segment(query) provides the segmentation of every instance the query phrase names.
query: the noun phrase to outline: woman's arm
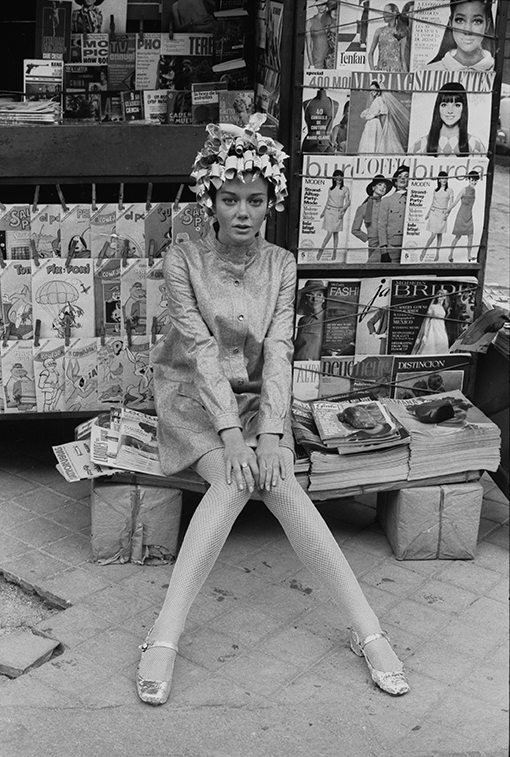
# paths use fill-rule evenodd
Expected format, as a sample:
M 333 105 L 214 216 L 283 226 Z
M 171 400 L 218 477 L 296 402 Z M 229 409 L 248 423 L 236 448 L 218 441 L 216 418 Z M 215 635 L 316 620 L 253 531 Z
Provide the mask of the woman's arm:
M 368 53 L 368 66 L 369 70 L 378 70 L 374 64 L 374 56 L 379 40 L 380 27 L 375 32 L 370 50 Z
M 454 202 L 452 203 L 449 209 L 449 212 L 459 203 L 465 192 L 465 188 L 461 190 L 458 195 Z
M 368 240 L 368 235 L 363 231 L 361 227 L 364 220 L 366 208 L 367 208 L 366 202 L 357 208 L 352 225 L 351 230 L 351 234 L 358 238 L 365 244 Z

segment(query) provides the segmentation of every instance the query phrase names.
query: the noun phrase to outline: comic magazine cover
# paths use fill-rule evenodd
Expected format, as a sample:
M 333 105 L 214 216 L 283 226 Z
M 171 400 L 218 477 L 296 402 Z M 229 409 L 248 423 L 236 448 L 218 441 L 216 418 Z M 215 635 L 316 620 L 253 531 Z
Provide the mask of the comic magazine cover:
M 91 258 L 91 252 L 90 225 L 91 213 L 91 206 L 88 204 L 79 204 L 76 203 L 67 205 L 65 211 L 61 206 L 61 218 L 60 222 L 61 230 L 60 256 L 66 260 L 78 258 Z
M 447 353 L 460 335 L 472 323 L 473 319 L 477 282 L 474 277 L 426 277 L 406 278 L 392 278 L 389 296 L 387 353 L 413 355 Z
M 71 44 L 71 0 L 37 0 L 36 7 L 35 58 L 69 60 Z
M 42 340 L 33 346 L 33 359 L 37 404 L 37 412 L 61 412 L 66 411 L 65 388 L 65 347 L 63 339 L 54 337 Z
M 192 111 L 191 90 L 178 90 L 168 90 L 167 95 L 167 123 L 172 124 L 192 124 Z
M 23 79 L 25 99 L 33 101 L 46 100 L 55 100 L 60 102 L 63 86 L 64 61 L 60 60 L 40 59 L 25 59 L 23 62 Z
M 30 243 L 32 252 L 32 256 L 36 256 L 41 258 L 60 257 L 61 249 L 61 220 L 62 206 L 59 204 L 47 204 L 30 208 Z
M 114 257 L 121 254 L 117 244 L 116 228 L 118 204 L 113 203 L 104 203 L 91 211 L 90 224 L 90 248 L 92 253 L 92 257 L 101 259 Z
M 3 391 L 4 413 L 16 413 L 33 412 L 37 410 L 33 355 L 31 341 L 3 341 L 0 346 L 0 357 Z
M 414 71 L 425 68 L 448 71 L 471 68 L 483 71 L 490 71 L 494 70 L 495 34 L 494 27 L 497 16 L 498 1 L 483 3 L 483 9 L 476 5 L 456 8 L 454 15 L 451 3 L 440 0 L 415 0 L 412 12 L 412 39 L 410 69 Z M 465 23 L 480 32 L 476 36 L 464 40 L 462 32 L 452 34 L 452 22 L 461 31 Z
M 410 158 L 411 174 L 408 190 L 409 199 L 406 212 L 401 263 L 461 263 L 476 262 L 483 229 L 487 182 L 488 158 L 479 156 L 461 157 L 454 156 L 436 157 L 425 156 Z
M 128 91 L 124 91 L 120 92 L 122 104 L 124 120 L 127 122 L 136 121 L 140 122 L 144 120 L 144 100 L 142 91 L 138 90 L 132 90 Z
M 366 37 L 367 59 L 367 69 L 374 71 L 405 72 L 410 71 L 411 51 L 413 28 L 413 20 L 416 16 L 415 3 L 404 0 L 398 0 L 394 3 L 388 3 L 384 0 L 370 0 L 364 5 L 368 6 L 368 24 Z
M 4 328 L 10 339 L 19 340 L 27 340 L 32 338 L 33 332 L 32 287 L 32 270 L 30 261 L 7 261 L 4 266 L 0 266 L 0 289 L 1 295 L 2 317 Z
M 108 76 L 108 90 L 113 91 L 131 90 L 135 88 L 136 45 L 136 34 L 132 33 L 128 34 L 116 34 L 109 39 Z
M 163 273 L 163 259 L 156 259 L 153 264 L 148 267 L 146 280 L 147 302 L 147 334 L 152 336 L 167 333 L 170 324 L 169 320 L 167 291 Z
M 71 34 L 71 53 L 69 62 L 73 63 L 88 64 L 95 64 L 108 65 L 109 53 L 109 35 L 106 33 L 92 33 L 88 34 Z
M 90 123 L 102 121 L 101 111 L 102 93 L 88 93 L 83 91 L 79 92 L 66 93 L 64 96 L 63 111 L 63 116 L 64 120 L 69 121 Z
M 121 266 L 120 286 L 123 331 L 127 331 L 136 336 L 147 335 L 147 289 L 146 282 L 148 267 L 148 259 L 134 259 Z
M 208 217 L 202 206 L 195 202 L 180 202 L 172 206 L 172 242 L 177 243 L 199 239 L 205 232 L 205 228 L 209 225 Z
M 34 323 L 40 319 L 40 335 L 43 339 L 54 337 L 65 338 L 67 333 L 69 338 L 95 336 L 94 299 L 92 260 L 77 260 L 68 265 L 64 261 L 54 260 L 40 262 L 38 266 L 32 260 L 32 302 Z
M 115 336 L 108 336 L 99 339 L 99 343 L 97 348 L 98 360 L 98 409 L 104 409 L 122 404 L 124 395 L 123 388 L 123 375 L 124 365 L 123 361 L 124 341 L 119 335 Z
M 72 340 L 65 350 L 64 362 L 65 372 L 65 379 L 64 390 L 66 411 L 75 412 L 98 409 L 98 350 L 99 338 L 78 338 Z
M 348 121 L 351 79 L 351 73 L 346 70 L 327 70 L 305 69 L 303 76 L 302 115 L 302 152 L 307 153 L 346 153 L 347 126 Z
M 109 259 L 93 260 L 96 336 L 113 336 L 121 334 L 122 318 L 120 284 L 121 266 L 121 258 L 107 258 Z
M 121 91 L 116 91 L 109 90 L 100 93 L 100 121 L 109 123 L 124 122 L 124 114 L 122 104 Z M 95 94 L 94 97 L 98 97 Z
M 26 260 L 31 257 L 30 244 L 30 206 L 26 205 L 5 204 L 0 207 L 0 241 L 2 245 L 2 258 L 9 260 Z
M 492 94 L 495 76 L 494 72 L 477 71 L 450 71 L 423 70 L 415 72 L 415 90 L 412 96 L 412 104 L 409 143 L 409 153 L 438 156 L 447 158 L 451 156 L 486 155 L 490 139 Z
M 300 216 L 298 264 L 320 262 L 336 264 L 346 262 L 351 213 L 352 169 L 353 159 L 336 157 L 313 155 L 305 155 L 304 158 Z
M 116 231 L 118 255 L 124 258 L 138 258 L 146 256 L 144 229 L 146 208 L 144 203 L 137 202 L 124 205 L 122 208 L 117 207 Z
M 219 123 L 230 123 L 239 126 L 246 126 L 250 117 L 255 111 L 255 92 L 252 90 L 220 90 L 218 94 L 219 100 Z
M 71 33 L 88 34 L 105 33 L 118 35 L 126 32 L 127 10 L 128 0 L 103 0 L 100 2 L 94 0 L 87 2 L 84 0 L 73 0 L 72 5 L 72 20 Z
M 347 135 L 347 154 L 356 154 L 403 155 L 407 152 L 413 85 L 413 73 L 393 73 L 380 71 L 352 72 Z
M 148 211 L 146 208 L 145 225 L 145 234 L 147 255 L 151 258 L 161 258 L 165 249 L 170 245 L 172 234 L 172 203 L 160 202 L 150 204 Z
M 360 287 L 360 281 L 349 279 L 312 279 L 299 279 L 296 304 L 296 318 L 294 344 L 294 357 L 295 361 L 320 360 L 322 356 L 335 355 L 354 354 L 354 339 Z
M 142 90 L 144 119 L 146 123 L 157 124 L 157 125 L 167 123 L 167 115 L 168 91 L 164 90 L 150 90 Z
M 123 383 L 124 405 L 136 409 L 152 409 L 154 405 L 153 382 L 153 373 L 150 359 L 151 339 L 144 335 L 125 337 L 123 355 Z

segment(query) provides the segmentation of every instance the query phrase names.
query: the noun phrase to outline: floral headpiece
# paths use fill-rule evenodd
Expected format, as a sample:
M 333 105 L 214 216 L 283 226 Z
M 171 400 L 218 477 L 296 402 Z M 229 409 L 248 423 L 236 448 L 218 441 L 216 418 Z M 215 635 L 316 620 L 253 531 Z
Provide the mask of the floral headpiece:
M 259 129 L 266 119 L 266 114 L 256 113 L 251 116 L 247 125 L 242 127 L 224 123 L 207 125 L 206 129 L 208 136 L 203 148 L 197 153 L 190 175 L 196 180 L 196 185 L 191 189 L 197 194 L 197 201 L 208 209 L 212 209 L 213 202 L 209 192 L 211 185 L 218 189 L 227 181 L 237 177 L 243 182 L 246 173 L 252 174 L 254 178 L 261 177 L 267 179 L 275 188 L 275 209 L 281 212 L 284 208 L 284 200 L 287 195 L 287 184 L 284 172 L 284 161 L 288 156 L 283 150 L 283 145 L 271 138 L 260 134 Z

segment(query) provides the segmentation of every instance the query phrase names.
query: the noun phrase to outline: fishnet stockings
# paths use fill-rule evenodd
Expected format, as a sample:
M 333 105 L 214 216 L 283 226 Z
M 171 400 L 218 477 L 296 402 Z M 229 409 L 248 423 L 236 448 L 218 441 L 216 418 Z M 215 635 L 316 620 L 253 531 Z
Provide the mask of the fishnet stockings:
M 188 527 L 176 561 L 165 600 L 151 635 L 151 640 L 158 639 L 178 643 L 190 607 L 212 568 L 236 519 L 250 497 L 249 492 L 241 492 L 225 481 L 223 450 L 217 449 L 208 453 L 200 459 L 196 466 L 198 474 L 210 483 L 210 487 L 200 502 Z M 327 525 L 292 473 L 271 492 L 260 492 L 265 504 L 280 522 L 292 546 L 308 570 L 318 578 L 340 608 L 343 624 L 354 627 L 360 639 L 380 631 L 379 621 L 367 601 L 352 570 Z M 151 648 L 143 654 L 139 674 L 150 680 L 164 680 L 166 666 L 171 664 L 172 653 L 163 648 Z M 386 640 L 376 640 L 366 649 L 373 665 L 380 670 L 398 670 L 402 665 Z M 293 471 L 292 451 L 285 450 L 287 470 Z

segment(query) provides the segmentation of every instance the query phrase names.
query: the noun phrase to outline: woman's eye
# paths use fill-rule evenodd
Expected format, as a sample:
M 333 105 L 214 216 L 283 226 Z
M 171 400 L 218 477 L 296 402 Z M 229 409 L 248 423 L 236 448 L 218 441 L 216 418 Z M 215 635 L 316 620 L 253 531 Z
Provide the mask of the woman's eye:
M 252 201 L 251 199 L 251 204 L 257 206 L 258 206 L 262 205 L 263 201 L 262 199 L 253 199 Z

